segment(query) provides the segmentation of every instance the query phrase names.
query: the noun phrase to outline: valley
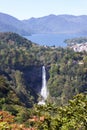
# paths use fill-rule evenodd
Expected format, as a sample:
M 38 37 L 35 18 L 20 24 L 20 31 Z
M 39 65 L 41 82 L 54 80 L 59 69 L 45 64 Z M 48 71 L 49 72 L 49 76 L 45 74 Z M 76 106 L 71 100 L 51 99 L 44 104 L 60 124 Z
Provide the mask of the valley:
M 9 32 L 5 32 L 7 33 L 0 33 L 0 108 L 1 112 L 6 111 L 11 112 L 9 113 L 16 117 L 15 118 L 16 123 L 24 123 L 28 128 L 31 127 L 39 129 L 45 129 L 45 125 L 46 126 L 48 130 L 51 130 L 52 127 L 55 130 L 60 127 L 63 130 L 66 128 L 77 128 L 81 128 L 81 130 L 85 130 L 86 126 L 86 117 L 87 107 L 87 98 L 86 94 L 87 90 L 87 56 L 86 52 L 76 52 L 69 48 L 55 47 L 57 48 L 50 47 L 40 46 L 37 44 L 23 37 L 18 34 Z M 40 105 L 36 105 L 41 98 L 40 91 L 41 93 L 42 83 L 42 67 L 44 64 L 46 71 L 47 90 L 48 89 L 49 90 L 49 94 L 46 100 L 46 105 L 44 106 Z M 37 122 L 32 122 L 28 121 L 34 116 L 38 116 L 38 118 L 44 116 L 44 120 L 42 121 L 45 123 Z M 79 116 L 78 121 L 76 120 L 78 116 L 79 115 L 85 119 L 84 120 L 80 122 L 80 116 Z M 10 128 L 10 125 L 8 121 L 6 122 Z M 68 124 L 68 120 L 70 121 L 70 125 Z M 74 120 L 74 124 L 72 124 L 72 120 Z M 81 61 L 84 64 L 80 64 Z M 0 115 L 0 118 L 2 118 L 2 115 Z M 76 118 L 73 117 L 76 115 Z M 61 122 L 61 118 L 63 119 Z M 3 121 L 0 122 L 1 123 L 3 123 Z M 75 97 L 74 99 L 72 98 Z M 57 125 L 56 123 L 57 120 Z M 51 123 L 54 122 L 53 124 Z

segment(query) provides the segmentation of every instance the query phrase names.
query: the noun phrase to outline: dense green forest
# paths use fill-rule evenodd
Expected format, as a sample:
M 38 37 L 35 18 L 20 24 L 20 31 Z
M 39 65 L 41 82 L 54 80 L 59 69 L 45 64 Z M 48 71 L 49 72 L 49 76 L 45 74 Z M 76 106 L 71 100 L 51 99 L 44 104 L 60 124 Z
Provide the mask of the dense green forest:
M 86 94 L 87 90 L 87 52 L 75 52 L 72 50 L 68 48 L 52 47 L 44 46 L 40 46 L 37 44 L 33 43 L 25 38 L 24 38 L 17 34 L 9 32 L 10 33 L 0 33 L 0 110 L 7 111 L 8 111 L 13 115 L 15 116 L 15 121 L 19 123 L 21 123 L 25 122 L 26 126 L 29 126 L 29 123 L 26 121 L 34 115 L 39 116 L 43 116 L 47 117 L 44 123 L 47 127 L 41 125 L 44 125 L 39 123 L 37 127 L 35 123 L 31 122 L 30 126 L 35 127 L 41 130 L 76 130 L 84 130 L 87 128 L 87 124 L 86 123 L 87 119 L 85 116 L 87 105 L 87 98 Z M 46 66 L 46 70 L 47 86 L 49 91 L 49 95 L 47 101 L 47 107 L 45 105 L 41 108 L 39 108 L 40 111 L 37 110 L 38 107 L 41 107 L 36 105 L 40 97 L 40 93 L 42 81 L 42 66 L 44 65 Z M 82 95 L 78 96 L 72 101 L 69 99 L 73 99 L 73 96 L 80 94 L 80 93 L 84 93 Z M 77 109 L 82 110 L 77 112 L 76 118 L 74 118 L 74 117 L 76 113 L 73 113 L 78 110 Z M 48 111 L 47 115 L 41 114 L 41 111 L 43 114 L 45 110 Z M 77 125 L 76 122 L 77 118 L 81 113 L 81 115 L 82 116 L 78 118 Z M 84 118 L 82 122 L 79 121 L 81 117 Z M 72 122 L 73 121 L 72 127 L 68 122 L 70 123 Z M 66 115 L 63 115 L 63 114 L 65 110 Z M 53 116 L 53 112 L 55 108 L 55 112 Z M 57 117 L 55 117 L 56 113 L 57 111 Z M 51 104 L 55 104 L 52 107 Z M 65 120 L 61 120 L 62 117 Z M 52 123 L 53 120 L 54 124 L 49 124 Z M 42 111 L 42 109 L 43 107 L 45 107 Z M 70 111 L 70 115 L 68 115 L 69 113 Z M 82 123 L 82 127 L 81 124 L 79 123 Z

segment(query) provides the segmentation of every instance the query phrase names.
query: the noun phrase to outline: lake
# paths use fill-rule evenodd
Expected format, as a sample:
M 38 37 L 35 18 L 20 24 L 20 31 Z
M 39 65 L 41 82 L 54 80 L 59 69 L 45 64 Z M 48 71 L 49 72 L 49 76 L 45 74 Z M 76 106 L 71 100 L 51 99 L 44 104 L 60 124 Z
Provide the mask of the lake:
M 34 34 L 30 36 L 25 36 L 25 37 L 33 42 L 34 42 L 40 45 L 52 46 L 56 45 L 54 46 L 61 47 L 66 47 L 67 45 L 64 41 L 64 40 L 78 37 L 82 36 L 86 36 L 85 35 L 71 34 Z

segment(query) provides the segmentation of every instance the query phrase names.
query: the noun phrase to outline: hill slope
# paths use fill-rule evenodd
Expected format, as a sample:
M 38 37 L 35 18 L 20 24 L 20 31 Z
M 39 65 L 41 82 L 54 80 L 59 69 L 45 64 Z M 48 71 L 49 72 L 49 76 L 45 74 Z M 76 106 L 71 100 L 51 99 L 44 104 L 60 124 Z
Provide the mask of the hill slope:
M 30 34 L 30 30 L 26 28 L 28 27 L 21 21 L 14 17 L 7 14 L 1 13 L 0 14 L 0 32 L 14 32 L 18 33 L 22 35 L 29 35 Z

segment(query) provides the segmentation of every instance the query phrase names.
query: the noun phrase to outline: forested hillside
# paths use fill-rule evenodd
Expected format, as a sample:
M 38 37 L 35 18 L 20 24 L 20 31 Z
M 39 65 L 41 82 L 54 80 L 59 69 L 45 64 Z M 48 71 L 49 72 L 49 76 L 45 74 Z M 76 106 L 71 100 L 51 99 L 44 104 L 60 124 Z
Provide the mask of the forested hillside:
M 43 130 L 50 130 L 53 128 L 52 130 L 58 130 L 57 127 L 60 130 L 65 130 L 65 129 L 69 130 L 73 129 L 73 130 L 77 129 L 78 130 L 85 130 L 86 126 L 86 118 L 85 116 L 87 104 L 86 105 L 87 98 L 86 94 L 87 90 L 87 53 L 85 52 L 74 52 L 73 50 L 66 48 L 47 47 L 37 45 L 15 33 L 8 32 L 10 33 L 0 33 L 0 110 L 4 110 L 0 112 L 0 118 L 1 122 L 0 127 L 2 127 L 2 129 L 1 130 L 6 126 L 11 127 L 18 128 L 23 126 L 8 126 L 12 123 L 9 124 L 9 120 L 7 117 L 4 122 L 5 115 L 10 116 L 13 123 L 13 117 L 7 113 L 3 112 L 8 110 L 11 114 L 15 116 L 15 121 L 19 123 L 24 123 L 28 127 L 32 127 Z M 40 92 L 42 84 L 42 66 L 45 65 L 46 69 L 46 74 L 47 86 L 49 91 L 49 95 L 47 101 L 47 106 L 43 107 L 38 106 L 33 104 L 37 103 L 40 97 Z M 44 120 L 40 122 L 38 118 L 38 123 L 32 122 L 28 120 L 34 116 L 36 116 L 35 121 L 37 116 L 40 120 Z M 77 98 L 70 102 L 69 106 L 67 108 L 68 101 L 74 97 L 72 96 L 74 96 L 80 93 L 84 93 L 75 97 Z M 80 120 L 83 115 L 84 120 L 83 118 L 80 123 Z M 81 116 L 77 120 L 78 115 L 80 115 Z M 44 115 L 44 118 L 40 118 L 40 116 L 43 117 Z M 49 106 L 53 104 L 55 106 Z M 59 106 L 63 106 L 61 107 L 59 109 Z M 76 118 L 73 117 L 76 115 Z M 55 114 L 57 114 L 56 116 L 55 118 Z M 73 111 L 74 113 L 72 114 Z M 2 119 L 3 116 L 3 121 Z M 69 120 L 69 125 L 68 123 Z
M 68 46 L 71 46 L 75 44 L 82 44 L 87 43 L 87 37 L 80 37 L 78 38 L 68 39 L 64 41 L 66 42 Z
M 49 89 L 50 95 L 49 93 L 48 101 L 49 101 L 62 104 L 67 103 L 68 99 L 70 99 L 75 95 L 81 92 L 85 92 L 87 89 L 87 59 L 86 52 L 75 52 L 72 50 L 60 48 L 40 46 L 14 33 L 0 33 L 0 71 L 1 75 L 5 76 L 7 79 L 11 88 L 17 93 L 23 103 L 25 103 L 28 107 L 33 105 L 33 103 L 38 101 L 38 95 L 41 89 L 42 79 L 42 66 L 44 65 L 46 66 L 47 78 L 47 85 Z

